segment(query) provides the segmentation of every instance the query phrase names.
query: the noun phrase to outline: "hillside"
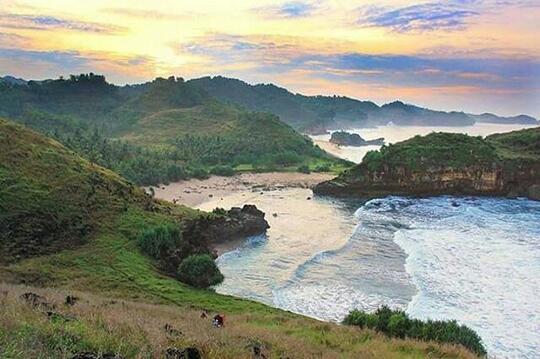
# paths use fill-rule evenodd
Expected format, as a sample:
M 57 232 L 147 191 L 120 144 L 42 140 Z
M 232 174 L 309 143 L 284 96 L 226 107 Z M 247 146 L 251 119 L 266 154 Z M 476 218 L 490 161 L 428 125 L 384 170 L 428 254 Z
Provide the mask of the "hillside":
M 0 311 L 0 356 L 12 358 L 71 358 L 83 353 L 119 355 L 125 358 L 164 357 L 167 350 L 194 348 L 206 358 L 250 358 L 260 351 L 267 357 L 318 357 L 417 358 L 421 357 L 452 358 L 473 358 L 472 354 L 459 347 L 399 339 L 389 339 L 373 331 L 321 322 L 252 302 L 193 288 L 178 281 L 166 269 L 161 261 L 211 250 L 210 232 L 224 233 L 231 229 L 226 213 L 207 214 L 155 200 L 119 176 L 80 157 L 57 142 L 23 127 L 0 119 L 0 226 L 3 230 L 0 239 L 0 305 L 7 310 Z M 157 259 L 141 245 L 140 237 L 165 226 L 179 228 L 181 235 L 170 249 L 166 236 L 161 236 L 158 253 L 167 252 Z M 202 308 L 211 313 L 221 312 L 228 318 L 223 329 L 212 328 L 209 320 L 198 317 Z M 225 231 L 216 228 L 224 223 L 228 226 Z
M 336 172 L 347 166 L 347 162 L 336 159 L 318 148 L 308 139 L 299 134 L 272 115 L 244 111 L 216 100 L 204 90 L 179 78 L 157 79 L 149 83 L 120 87 L 107 83 L 103 76 L 91 74 L 62 79 L 23 83 L 0 82 L 0 114 L 52 136 L 87 159 L 114 170 L 138 184 L 145 185 L 196 177 L 203 177 L 212 172 L 232 172 L 236 169 L 277 170 L 293 170 L 300 166 L 307 166 L 313 170 L 322 169 Z
M 389 195 L 402 195 L 425 196 L 450 194 L 465 195 L 525 196 L 535 199 L 540 199 L 540 127 L 489 136 L 487 138 L 473 137 L 464 134 L 432 133 L 426 136 L 417 136 L 408 140 L 381 148 L 381 150 L 368 152 L 361 163 L 344 173 L 334 180 L 320 184 L 314 189 L 318 194 L 355 195 L 370 198 Z
M 449 112 L 431 110 L 397 101 L 381 106 L 369 101 L 361 101 L 351 98 L 339 96 L 306 96 L 299 94 L 294 94 L 283 88 L 278 87 L 272 84 L 263 84 L 251 85 L 240 80 L 217 76 L 215 77 L 205 77 L 188 81 L 204 89 L 210 94 L 221 100 L 242 106 L 253 111 L 264 111 L 276 114 L 285 122 L 302 131 L 316 134 L 327 130 L 368 127 L 386 124 L 390 121 L 397 125 L 408 126 L 412 125 L 425 126 L 462 126 L 471 125 L 476 122 L 507 123 L 538 123 L 536 119 L 523 115 L 508 118 L 487 114 L 477 116 L 455 111 Z

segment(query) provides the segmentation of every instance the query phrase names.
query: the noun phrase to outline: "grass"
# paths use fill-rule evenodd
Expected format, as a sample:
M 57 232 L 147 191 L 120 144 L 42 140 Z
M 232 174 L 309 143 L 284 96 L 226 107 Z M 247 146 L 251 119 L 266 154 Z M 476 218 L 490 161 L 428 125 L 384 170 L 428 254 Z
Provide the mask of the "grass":
M 491 135 L 486 138 L 486 141 L 492 144 L 496 149 L 500 157 L 504 159 L 515 160 L 515 159 L 532 160 L 540 160 L 540 127 L 536 127 L 530 129 L 515 131 L 504 133 Z
M 169 304 L 150 304 L 93 295 L 85 292 L 47 289 L 15 285 L 0 284 L 0 304 L 4 310 L 0 314 L 0 356 L 4 358 L 68 358 L 76 352 L 116 353 L 128 358 L 161 358 L 167 348 L 197 347 L 202 353 L 204 358 L 253 358 L 253 347 L 258 346 L 266 357 L 323 358 L 473 358 L 473 355 L 461 348 L 404 340 L 389 339 L 371 331 L 325 323 L 279 311 L 264 313 L 253 311 L 226 313 L 225 327 L 220 329 L 213 328 L 210 319 L 216 311 L 209 310 L 210 318 L 200 319 L 200 310 L 193 308 L 182 308 Z M 46 298 L 48 303 L 56 305 L 57 318 L 49 319 L 40 308 L 33 308 L 20 299 L 20 295 L 27 292 L 36 293 Z M 64 305 L 67 294 L 79 298 L 74 306 Z M 173 330 L 164 330 L 168 324 Z

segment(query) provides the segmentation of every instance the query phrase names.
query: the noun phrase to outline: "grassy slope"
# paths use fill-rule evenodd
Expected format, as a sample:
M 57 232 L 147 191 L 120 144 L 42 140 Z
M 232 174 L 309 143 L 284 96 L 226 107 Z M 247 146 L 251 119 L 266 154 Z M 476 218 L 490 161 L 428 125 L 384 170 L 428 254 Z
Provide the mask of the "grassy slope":
M 88 294 L 79 294 L 89 303 L 69 309 L 59 305 L 58 312 L 75 314 L 78 320 L 65 322 L 46 319 L 44 315 L 21 304 L 16 298 L 24 289 L 1 285 L 0 302 L 4 309 L 0 315 L 0 355 L 12 358 L 26 358 L 38 352 L 45 358 L 69 357 L 75 351 L 86 350 L 119 352 L 127 357 L 158 357 L 165 345 L 195 344 L 210 358 L 243 357 L 250 340 L 265 341 L 270 358 L 283 354 L 293 357 L 370 357 L 378 358 L 472 357 L 460 348 L 410 341 L 391 340 L 367 331 L 323 323 L 256 303 L 189 287 L 159 273 L 152 261 L 141 254 L 133 241 L 147 225 L 181 220 L 197 213 L 189 209 L 151 201 L 140 191 L 110 171 L 94 166 L 70 152 L 57 143 L 19 126 L 0 120 L 1 182 L 10 181 L 9 187 L 1 186 L 0 199 L 2 225 L 17 219 L 5 217 L 18 213 L 33 213 L 40 218 L 41 212 L 26 212 L 36 206 L 57 216 L 64 208 L 62 202 L 71 204 L 65 211 L 82 211 L 83 220 L 90 225 L 81 242 L 71 243 L 75 236 L 69 231 L 61 233 L 60 242 L 46 254 L 11 262 L 5 251 L 0 269 L 0 281 L 29 284 L 40 287 L 60 287 L 64 290 L 92 292 L 104 297 L 122 298 L 140 302 L 169 305 L 156 307 L 132 303 L 110 307 L 98 304 L 111 299 L 96 299 Z M 232 327 L 216 335 L 209 326 L 191 325 L 198 308 L 225 313 Z M 180 342 L 159 333 L 164 322 L 172 322 L 187 334 Z M 100 178 L 100 186 L 94 190 L 100 200 L 86 206 L 85 190 L 92 175 Z M 34 188 L 41 186 L 49 202 L 34 202 Z M 30 289 L 47 295 L 58 303 L 62 300 L 59 294 L 46 290 Z M 15 236 L 2 236 L 2 246 L 14 240 L 23 240 Z M 32 187 L 20 185 L 32 180 Z M 27 223 L 17 222 L 20 230 Z
M 504 159 L 515 159 L 519 158 L 521 159 L 540 160 L 540 127 L 536 127 L 530 129 L 514 131 L 506 133 L 496 134 L 486 137 L 487 142 L 492 144 L 496 149 L 500 157 Z

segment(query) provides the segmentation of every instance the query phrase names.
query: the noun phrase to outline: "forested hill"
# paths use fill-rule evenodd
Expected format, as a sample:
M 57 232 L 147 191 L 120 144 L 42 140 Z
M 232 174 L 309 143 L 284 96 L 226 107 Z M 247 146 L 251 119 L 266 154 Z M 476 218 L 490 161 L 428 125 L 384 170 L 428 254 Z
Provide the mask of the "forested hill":
M 295 169 L 299 167 L 324 171 L 342 169 L 345 163 L 330 156 L 272 114 L 251 112 L 220 102 L 198 86 L 179 78 L 158 78 L 151 82 L 120 87 L 108 83 L 104 77 L 93 73 L 53 80 L 37 81 L 0 81 L 0 115 L 18 122 L 51 136 L 88 159 L 110 169 L 139 184 L 148 185 L 194 177 L 204 177 L 210 173 L 231 174 L 238 170 L 257 170 L 261 171 Z
M 369 101 L 363 101 L 341 96 L 306 96 L 299 94 L 294 94 L 283 88 L 278 87 L 272 84 L 263 84 L 251 85 L 240 80 L 217 76 L 215 77 L 205 77 L 188 81 L 201 87 L 213 96 L 225 101 L 241 105 L 251 110 L 271 112 L 279 116 L 283 121 L 300 130 L 313 133 L 322 132 L 329 129 L 343 129 L 349 127 L 367 127 L 386 124 L 391 121 L 396 125 L 457 126 L 471 125 L 476 122 L 509 123 L 518 123 L 537 124 L 536 119 L 524 115 L 512 117 L 502 117 L 491 114 L 473 115 L 455 111 L 451 112 L 437 111 L 423 108 L 397 101 L 381 106 Z

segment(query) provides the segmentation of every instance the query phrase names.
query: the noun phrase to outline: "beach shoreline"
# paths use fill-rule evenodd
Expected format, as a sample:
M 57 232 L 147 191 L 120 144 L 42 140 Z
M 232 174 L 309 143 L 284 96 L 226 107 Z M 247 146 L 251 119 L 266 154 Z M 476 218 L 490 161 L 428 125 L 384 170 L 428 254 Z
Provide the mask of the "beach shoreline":
M 235 193 L 248 191 L 255 192 L 261 192 L 289 188 L 311 188 L 321 182 L 333 179 L 336 175 L 328 173 L 312 173 L 308 174 L 296 172 L 271 172 L 267 173 L 244 173 L 235 175 L 230 177 L 218 176 L 212 176 L 207 179 L 192 179 L 171 183 L 167 185 L 152 186 L 155 198 L 161 199 L 195 208 L 199 207 L 206 202 L 225 197 Z M 149 191 L 150 187 L 144 188 Z

